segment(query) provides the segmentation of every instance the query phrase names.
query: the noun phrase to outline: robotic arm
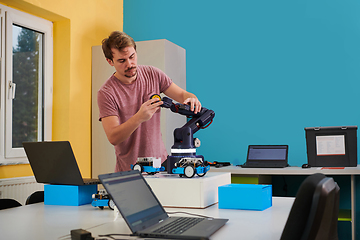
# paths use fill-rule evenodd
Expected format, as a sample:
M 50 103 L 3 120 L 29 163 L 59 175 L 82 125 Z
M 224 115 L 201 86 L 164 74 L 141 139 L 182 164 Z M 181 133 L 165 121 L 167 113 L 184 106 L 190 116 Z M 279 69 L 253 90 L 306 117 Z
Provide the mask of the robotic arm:
M 199 130 L 207 127 L 211 124 L 213 119 L 215 115 L 214 111 L 205 108 L 201 108 L 201 111 L 196 114 L 190 110 L 190 106 L 188 105 L 178 103 L 174 104 L 172 100 L 167 97 L 163 97 L 162 101 L 165 102 L 160 106 L 165 108 L 169 108 L 172 112 L 187 116 L 192 118 L 185 125 L 180 128 L 176 128 L 174 131 L 174 144 L 172 148 L 179 149 L 192 149 L 195 147 L 193 135 L 195 133 Z
M 196 155 L 196 147 L 200 147 L 200 140 L 192 138 L 194 133 L 209 126 L 212 122 L 215 115 L 214 111 L 202 107 L 200 111 L 196 114 L 190 110 L 190 106 L 188 105 L 177 103 L 173 103 L 172 99 L 163 96 L 161 108 L 169 108 L 172 112 L 187 116 L 187 117 L 192 118 L 183 126 L 174 130 L 174 144 L 171 149 L 171 155 L 168 156 L 167 161 L 167 173 L 174 173 L 191 178 L 196 174 L 201 177 L 205 175 L 205 174 L 210 168 L 204 160 L 204 157 L 200 155 Z M 154 97 L 161 99 L 158 94 Z

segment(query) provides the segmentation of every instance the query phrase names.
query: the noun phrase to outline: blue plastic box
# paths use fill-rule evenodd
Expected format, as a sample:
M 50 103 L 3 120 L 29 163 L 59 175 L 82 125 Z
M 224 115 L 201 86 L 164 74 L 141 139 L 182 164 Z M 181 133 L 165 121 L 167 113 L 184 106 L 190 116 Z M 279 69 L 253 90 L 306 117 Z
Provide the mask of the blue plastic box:
M 218 187 L 218 196 L 219 208 L 224 209 L 230 209 L 253 210 L 258 210 L 262 211 L 272 206 L 272 185 L 239 184 L 229 184 L 222 186 Z
M 44 205 L 61 205 L 74 206 L 78 206 L 91 203 L 93 199 L 92 200 L 92 195 L 97 193 L 97 185 L 96 184 L 92 185 L 83 185 L 79 186 L 69 185 L 44 185 Z

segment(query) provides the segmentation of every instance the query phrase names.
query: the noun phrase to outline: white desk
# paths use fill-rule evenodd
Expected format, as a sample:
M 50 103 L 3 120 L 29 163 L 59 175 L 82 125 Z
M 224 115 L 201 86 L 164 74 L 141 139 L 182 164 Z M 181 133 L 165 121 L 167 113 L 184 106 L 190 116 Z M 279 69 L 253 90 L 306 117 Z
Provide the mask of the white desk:
M 356 167 L 346 167 L 343 169 L 323 169 L 320 167 L 305 168 L 297 167 L 275 168 L 244 168 L 236 166 L 228 166 L 219 168 L 211 167 L 210 172 L 230 172 L 231 174 L 246 175 L 310 175 L 316 173 L 322 173 L 326 175 L 360 175 L 360 164 Z
M 0 211 L 0 231 L 2 239 L 23 239 L 32 240 L 71 239 L 70 234 L 70 230 L 81 228 L 91 232 L 93 237 L 103 234 L 115 233 L 130 234 L 131 232 L 122 218 L 119 218 L 114 221 L 114 212 L 108 209 L 101 210 L 90 205 L 84 205 L 79 207 L 69 206 L 52 206 L 39 203 Z M 219 209 L 217 204 L 205 209 L 166 208 L 166 212 L 188 212 L 213 217 L 227 218 L 230 220 L 210 238 L 214 240 L 234 239 L 259 240 L 263 239 L 270 240 L 278 240 L 281 234 L 294 200 L 294 198 L 273 197 L 273 206 L 263 211 L 254 211 Z M 190 216 L 186 214 L 176 214 L 176 216 Z M 126 240 L 130 237 L 122 237 Z M 135 240 L 140 238 L 133 237 Z M 175 216 L 173 213 L 169 216 Z
M 350 176 L 350 180 L 351 190 L 350 194 L 351 206 L 351 223 L 352 239 L 360 239 L 360 227 L 358 227 L 356 223 L 356 219 L 360 216 L 360 207 L 356 207 L 360 202 L 359 195 L 360 191 L 356 189 L 360 182 L 360 164 L 356 167 L 345 167 L 344 169 L 326 168 L 324 169 L 320 167 L 304 168 L 298 167 L 276 168 L 243 168 L 236 166 L 230 166 L 218 168 L 211 167 L 210 172 L 229 172 L 235 176 L 255 176 L 259 177 L 277 175 L 311 175 L 315 173 L 321 173 L 328 176 L 335 175 L 343 175 Z M 341 185 L 340 187 L 340 195 L 341 193 Z

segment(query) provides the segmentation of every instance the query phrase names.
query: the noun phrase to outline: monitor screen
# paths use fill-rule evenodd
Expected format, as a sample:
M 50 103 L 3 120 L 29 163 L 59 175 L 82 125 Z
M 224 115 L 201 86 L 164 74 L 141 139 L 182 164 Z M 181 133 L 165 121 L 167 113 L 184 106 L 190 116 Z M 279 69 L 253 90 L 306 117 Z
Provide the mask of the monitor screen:
M 109 178 L 101 178 L 103 184 L 107 191 L 111 196 L 115 204 L 131 228 L 136 231 L 142 229 L 143 225 L 147 225 L 147 222 L 157 218 L 158 216 L 162 216 L 165 212 L 164 210 L 140 174 L 125 174 L 123 175 L 115 173 Z
M 287 146 L 250 146 L 249 149 L 248 156 L 248 160 L 286 160 L 287 158 Z

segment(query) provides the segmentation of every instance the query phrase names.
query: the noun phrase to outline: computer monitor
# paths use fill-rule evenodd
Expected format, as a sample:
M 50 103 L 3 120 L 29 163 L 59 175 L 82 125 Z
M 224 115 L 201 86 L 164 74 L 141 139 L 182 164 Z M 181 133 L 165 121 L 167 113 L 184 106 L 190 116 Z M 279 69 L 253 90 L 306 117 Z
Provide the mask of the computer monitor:
M 314 167 L 357 167 L 357 126 L 340 126 L 338 127 L 315 127 L 305 128 L 308 164 Z

